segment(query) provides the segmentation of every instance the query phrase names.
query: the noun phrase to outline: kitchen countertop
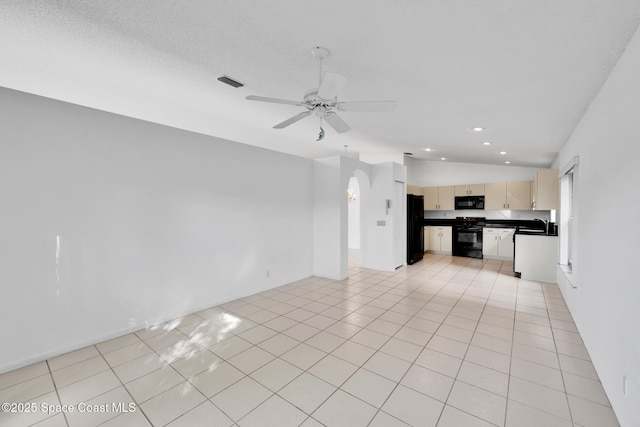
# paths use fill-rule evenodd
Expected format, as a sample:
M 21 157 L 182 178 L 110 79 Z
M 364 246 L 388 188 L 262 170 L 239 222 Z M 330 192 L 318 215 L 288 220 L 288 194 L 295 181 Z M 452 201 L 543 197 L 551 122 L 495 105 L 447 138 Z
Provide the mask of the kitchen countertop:
M 551 232 L 549 233 L 545 233 L 544 230 L 540 230 L 540 229 L 536 230 L 526 229 L 516 229 L 516 234 L 528 235 L 543 236 L 553 236 L 557 237 L 558 236 L 557 232 L 555 233 Z
M 516 228 L 516 233 L 519 234 L 537 235 L 544 236 L 557 236 L 557 232 L 549 234 L 544 233 L 544 226 L 542 222 L 535 220 L 495 219 L 487 219 L 485 222 L 485 227 L 494 228 Z M 439 219 L 425 218 L 423 224 L 425 226 L 455 226 L 459 222 L 454 218 L 446 219 Z

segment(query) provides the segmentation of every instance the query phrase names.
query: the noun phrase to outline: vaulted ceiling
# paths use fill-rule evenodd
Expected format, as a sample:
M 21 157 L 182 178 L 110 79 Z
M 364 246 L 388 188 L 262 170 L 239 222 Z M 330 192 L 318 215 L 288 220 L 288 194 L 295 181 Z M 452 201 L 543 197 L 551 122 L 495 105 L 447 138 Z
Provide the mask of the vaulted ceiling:
M 640 0 L 438 0 L 408 1 L 374 0 L 272 1 L 214 0 L 152 1 L 148 0 L 44 1 L 3 0 L 0 4 L 0 85 L 10 88 L 243 143 L 311 158 L 342 154 L 346 145 L 351 153 L 413 153 L 415 158 L 474 163 L 545 167 L 549 166 L 611 71 L 640 22 Z M 394 112 L 340 112 L 352 130 L 340 135 L 324 123 L 326 138 L 316 143 L 321 119 L 312 115 L 282 130 L 271 127 L 304 110 L 297 106 L 247 101 L 247 94 L 301 100 L 307 90 L 318 86 L 318 64 L 311 54 L 313 46 L 323 46 L 332 51 L 323 67 L 348 79 L 337 100 L 396 100 Z M 224 74 L 246 84 L 236 89 L 216 80 Z M 486 128 L 481 132 L 472 131 L 475 126 Z

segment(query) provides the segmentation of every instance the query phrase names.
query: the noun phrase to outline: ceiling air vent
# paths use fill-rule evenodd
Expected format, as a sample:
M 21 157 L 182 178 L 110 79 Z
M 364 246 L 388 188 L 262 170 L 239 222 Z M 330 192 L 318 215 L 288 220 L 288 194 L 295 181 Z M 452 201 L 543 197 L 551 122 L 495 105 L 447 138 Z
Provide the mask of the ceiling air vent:
M 224 75 L 216 79 L 235 88 L 242 87 L 245 85 L 227 76 Z

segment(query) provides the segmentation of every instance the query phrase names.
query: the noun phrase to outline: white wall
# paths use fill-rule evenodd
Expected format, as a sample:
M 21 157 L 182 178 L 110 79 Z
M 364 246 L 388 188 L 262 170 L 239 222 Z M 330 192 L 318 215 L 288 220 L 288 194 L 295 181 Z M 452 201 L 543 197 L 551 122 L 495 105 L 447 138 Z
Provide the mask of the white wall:
M 0 88 L 0 261 L 2 348 L 0 355 L 0 372 L 212 305 L 312 275 L 312 194 L 313 161 L 303 159 Z
M 313 204 L 314 208 L 313 225 L 313 244 L 314 274 L 323 277 L 334 279 L 343 279 L 347 273 L 347 267 L 342 268 L 341 261 L 343 255 L 349 257 L 342 252 L 347 249 L 347 245 L 342 246 L 342 234 L 346 233 L 346 223 L 342 222 L 341 212 L 343 203 L 346 198 L 346 186 L 342 189 L 341 182 L 341 157 L 331 157 L 327 158 L 314 160 L 313 175 Z
M 577 272 L 577 289 L 563 285 L 562 291 L 612 405 L 623 427 L 640 426 L 640 416 L 640 282 L 638 278 L 638 245 L 640 233 L 636 223 L 640 215 L 640 198 L 638 188 L 640 184 L 640 130 L 638 119 L 640 108 L 640 32 L 637 32 L 606 82 L 552 166 L 561 169 L 576 155 L 580 158 L 578 182 L 578 225 L 577 234 L 579 258 L 575 268 Z M 627 375 L 629 379 L 627 397 L 622 394 L 622 375 Z
M 444 161 L 434 161 L 414 159 L 407 157 L 405 163 L 407 166 L 407 184 L 423 187 L 432 186 L 482 183 L 516 181 L 530 181 L 534 179 L 536 169 L 526 167 L 495 165 L 488 165 L 459 163 Z
M 396 163 L 401 165 L 405 165 L 405 160 L 406 156 L 401 153 L 377 153 L 365 152 L 363 153 L 359 153 L 359 160 L 369 164 L 390 163 L 388 162 Z

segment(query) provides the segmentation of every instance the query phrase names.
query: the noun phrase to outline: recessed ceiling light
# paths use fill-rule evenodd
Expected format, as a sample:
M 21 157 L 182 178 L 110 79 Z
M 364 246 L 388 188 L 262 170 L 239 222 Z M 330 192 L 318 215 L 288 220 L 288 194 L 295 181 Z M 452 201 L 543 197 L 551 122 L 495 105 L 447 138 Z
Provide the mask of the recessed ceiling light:
M 424 150 L 428 152 L 433 151 L 433 149 L 431 148 L 425 148 Z
M 486 146 L 493 144 L 491 142 L 487 141 L 481 143 Z
M 511 164 L 511 162 L 509 161 L 505 161 L 505 164 Z
M 446 160 L 446 158 L 445 157 L 441 157 L 441 160 Z
M 500 151 L 499 154 L 501 155 L 505 155 L 508 153 L 505 151 Z
M 473 127 L 472 130 L 478 132 L 484 131 L 486 129 L 483 127 Z

